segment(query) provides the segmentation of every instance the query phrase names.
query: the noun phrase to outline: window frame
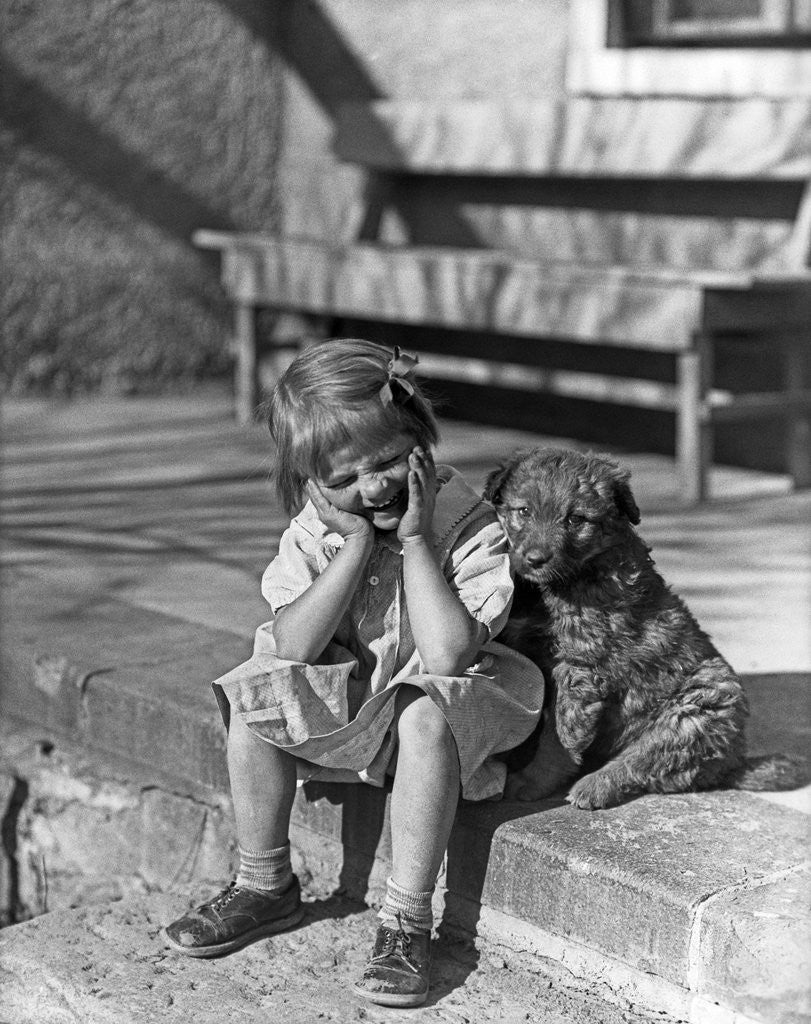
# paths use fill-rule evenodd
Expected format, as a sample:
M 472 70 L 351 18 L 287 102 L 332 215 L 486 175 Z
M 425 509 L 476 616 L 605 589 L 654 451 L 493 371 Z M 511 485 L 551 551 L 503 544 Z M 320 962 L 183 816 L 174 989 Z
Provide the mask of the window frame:
M 618 9 L 616 0 L 570 0 L 566 84 L 567 92 L 573 95 L 730 98 L 757 97 L 781 99 L 811 97 L 811 50 L 787 47 L 652 46 L 622 47 L 616 45 Z
M 610 40 L 613 45 L 625 47 L 652 46 L 662 47 L 733 46 L 792 47 L 811 46 L 811 2 L 800 0 L 803 6 L 798 10 L 795 0 L 758 0 L 761 14 L 730 19 L 697 17 L 679 22 L 675 19 L 673 9 L 677 0 L 611 0 L 608 17 L 611 27 Z

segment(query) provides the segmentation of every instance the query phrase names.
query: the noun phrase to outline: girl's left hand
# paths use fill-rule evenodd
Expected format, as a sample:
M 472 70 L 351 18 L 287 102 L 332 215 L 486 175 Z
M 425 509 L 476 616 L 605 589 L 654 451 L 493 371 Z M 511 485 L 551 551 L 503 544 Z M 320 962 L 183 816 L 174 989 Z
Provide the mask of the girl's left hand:
M 399 541 L 404 542 L 429 535 L 433 518 L 436 496 L 436 471 L 431 454 L 417 445 L 409 454 L 408 495 L 408 506 L 398 525 L 397 534 Z

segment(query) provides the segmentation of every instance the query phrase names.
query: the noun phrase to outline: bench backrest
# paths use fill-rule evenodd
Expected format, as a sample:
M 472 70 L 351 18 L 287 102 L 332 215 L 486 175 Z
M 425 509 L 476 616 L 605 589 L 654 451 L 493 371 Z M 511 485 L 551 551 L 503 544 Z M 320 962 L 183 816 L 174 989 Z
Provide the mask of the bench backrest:
M 399 214 L 381 221 L 382 240 L 501 248 L 537 258 L 586 264 L 729 271 L 746 270 L 778 274 L 807 271 L 811 249 L 811 105 L 808 100 L 738 100 L 722 101 L 573 98 L 564 102 L 530 101 L 499 104 L 478 101 L 437 104 L 380 101 L 343 107 L 333 143 L 338 157 L 371 171 L 373 203 L 384 203 Z M 377 228 L 377 211 L 367 218 L 366 236 Z

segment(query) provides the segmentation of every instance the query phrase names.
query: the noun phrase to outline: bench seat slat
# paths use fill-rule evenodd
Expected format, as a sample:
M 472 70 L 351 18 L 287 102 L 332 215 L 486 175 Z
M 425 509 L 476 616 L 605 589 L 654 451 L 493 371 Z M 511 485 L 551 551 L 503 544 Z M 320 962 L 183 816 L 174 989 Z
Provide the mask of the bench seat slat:
M 748 288 L 753 287 L 786 287 L 798 283 L 811 284 L 811 267 L 775 272 L 752 269 L 726 270 L 701 269 L 679 269 L 656 265 L 643 266 L 592 264 L 568 261 L 537 260 L 506 251 L 481 248 L 465 248 L 437 245 L 390 245 L 372 242 L 338 243 L 302 238 L 276 236 L 258 233 L 235 233 L 204 229 L 194 233 L 193 243 L 201 248 L 242 253 L 285 250 L 291 258 L 307 258 L 308 253 L 317 251 L 337 255 L 352 251 L 378 259 L 462 260 L 471 265 L 485 266 L 490 265 L 541 267 L 562 277 L 581 276 L 585 280 L 603 278 L 630 283 L 638 282 L 706 287 Z
M 676 352 L 691 346 L 693 333 L 698 329 L 749 327 L 759 315 L 774 327 L 783 315 L 787 324 L 797 322 L 790 282 L 780 278 L 755 280 L 751 274 L 641 272 L 624 267 L 594 267 L 533 261 L 491 251 L 411 247 L 388 247 L 375 244 L 331 245 L 314 241 L 198 232 L 198 244 L 223 250 L 223 282 L 231 298 L 244 305 L 262 304 L 327 315 L 512 334 L 537 339 L 541 336 Z
M 701 288 L 653 282 L 633 289 L 623 279 L 577 273 L 554 276 L 527 262 L 511 263 L 488 252 L 486 259 L 422 250 L 388 250 L 373 246 L 328 247 L 282 244 L 226 252 L 223 278 L 229 293 L 238 300 L 338 316 L 441 327 L 503 332 L 537 338 L 538 334 L 629 344 L 640 331 L 646 342 L 649 336 L 667 339 L 662 347 L 681 347 L 670 329 L 700 320 Z

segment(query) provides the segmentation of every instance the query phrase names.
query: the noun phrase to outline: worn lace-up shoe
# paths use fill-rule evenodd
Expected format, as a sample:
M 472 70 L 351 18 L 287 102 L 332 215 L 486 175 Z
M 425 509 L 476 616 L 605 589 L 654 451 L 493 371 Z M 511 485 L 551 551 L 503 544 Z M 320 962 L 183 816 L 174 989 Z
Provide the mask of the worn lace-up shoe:
M 280 894 L 272 894 L 239 886 L 233 881 L 218 896 L 190 911 L 164 929 L 164 937 L 171 948 L 184 955 L 196 957 L 218 957 L 237 950 L 256 941 L 284 930 L 299 922 L 304 914 L 298 878 L 294 875 L 290 886 Z
M 398 1007 L 408 1007 L 420 1005 L 426 1000 L 429 987 L 430 959 L 430 932 L 406 933 L 399 922 L 396 930 L 382 924 L 378 929 L 372 955 L 366 966 L 362 978 L 353 988 L 355 993 L 379 1005 Z

